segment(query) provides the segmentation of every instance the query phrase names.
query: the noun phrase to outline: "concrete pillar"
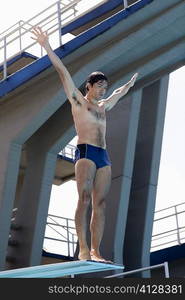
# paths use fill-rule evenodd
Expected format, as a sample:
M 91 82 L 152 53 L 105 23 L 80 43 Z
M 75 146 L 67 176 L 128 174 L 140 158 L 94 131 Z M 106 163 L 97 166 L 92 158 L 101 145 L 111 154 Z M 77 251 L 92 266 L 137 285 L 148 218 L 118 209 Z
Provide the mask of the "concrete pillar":
M 19 177 L 19 172 L 22 148 L 22 146 L 29 138 L 58 107 L 60 107 L 65 100 L 64 95 L 65 94 L 55 95 L 59 88 L 59 80 L 53 80 L 53 86 L 49 85 L 47 81 L 39 81 L 31 86 L 29 90 L 25 88 L 20 88 L 18 93 L 15 92 L 5 96 L 5 98 L 1 99 L 0 120 L 0 167 L 0 238 L 0 269 L 3 270 L 5 266 L 10 228 L 11 222 L 12 210 L 14 206 L 14 200 L 18 201 L 20 192 Z
M 16 188 L 17 180 L 19 169 L 19 165 L 21 153 L 21 146 L 14 143 L 10 144 L 7 136 L 3 139 L 4 143 L 1 144 L 0 151 L 0 160 L 1 164 L 0 179 L 0 242 L 1 240 L 0 247 L 0 269 L 3 270 L 5 265 L 6 255 L 6 251 L 7 247 L 10 228 L 11 222 L 12 211 L 14 206 L 14 197 L 16 192 Z
M 169 76 L 167 74 L 166 76 L 143 89 L 142 100 L 137 137 L 137 142 L 135 152 L 135 156 L 133 173 L 126 227 L 123 256 L 126 269 L 126 271 L 148 266 L 150 265 L 150 252 L 152 232 L 155 203 L 160 159 L 162 139 L 166 106 Z M 150 271 L 146 271 L 141 274 L 135 274 L 134 277 L 150 277 Z
M 11 231 L 12 239 L 18 242 L 17 246 L 8 245 L 8 256 L 14 258 L 13 263 L 8 263 L 8 268 L 23 267 L 35 265 L 39 265 L 41 261 L 43 242 L 50 198 L 50 194 L 54 176 L 56 164 L 57 154 L 72 138 L 75 134 L 71 112 L 70 105 L 68 101 L 27 141 L 24 148 L 26 152 L 27 160 L 27 166 L 25 172 L 25 176 L 22 189 L 18 203 L 18 210 L 17 210 L 15 222 L 21 229 Z
M 139 90 L 123 98 L 107 115 L 107 147 L 112 163 L 112 179 L 110 191 L 106 200 L 106 217 L 105 230 L 101 246 L 101 252 L 107 259 L 111 259 L 116 263 L 122 264 L 123 260 L 122 253 L 123 249 L 124 235 L 126 223 L 132 175 L 134 160 L 135 147 L 141 100 L 141 91 Z

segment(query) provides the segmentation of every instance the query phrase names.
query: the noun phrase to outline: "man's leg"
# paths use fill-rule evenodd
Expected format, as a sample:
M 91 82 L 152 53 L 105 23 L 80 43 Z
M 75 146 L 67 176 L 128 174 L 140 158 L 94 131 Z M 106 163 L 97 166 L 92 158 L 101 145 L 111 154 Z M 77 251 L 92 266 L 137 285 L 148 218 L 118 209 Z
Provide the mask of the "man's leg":
M 87 228 L 86 219 L 87 209 L 91 200 L 91 196 L 92 192 L 93 184 L 96 172 L 96 165 L 90 160 L 84 158 L 79 160 L 78 160 L 75 165 L 75 172 L 79 197 L 79 198 L 75 214 L 75 220 L 76 230 L 79 242 L 79 253 L 78 257 L 80 260 L 84 260 L 91 259 L 90 254 L 90 252 L 87 244 L 86 237 Z
M 108 193 L 111 183 L 111 167 L 109 166 L 105 166 L 105 167 L 98 169 L 96 173 L 93 190 L 92 197 L 93 195 L 92 204 L 92 214 L 90 227 L 91 233 L 91 259 L 94 260 L 100 261 L 105 260 L 101 257 L 99 249 L 103 234 L 104 230 L 105 216 L 105 198 Z

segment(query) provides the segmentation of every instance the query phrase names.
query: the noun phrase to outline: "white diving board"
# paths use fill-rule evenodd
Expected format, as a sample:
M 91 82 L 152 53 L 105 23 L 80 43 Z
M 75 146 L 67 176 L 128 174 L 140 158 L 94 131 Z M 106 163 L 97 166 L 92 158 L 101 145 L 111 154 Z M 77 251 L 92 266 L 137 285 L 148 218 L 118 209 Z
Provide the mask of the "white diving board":
M 95 272 L 108 271 L 124 269 L 124 266 L 115 264 L 99 262 L 87 260 L 83 260 L 79 261 L 65 262 L 60 263 L 36 266 L 16 269 L 3 271 L 0 272 L 0 278 L 56 278 L 68 276 L 72 276 L 80 274 L 90 273 Z

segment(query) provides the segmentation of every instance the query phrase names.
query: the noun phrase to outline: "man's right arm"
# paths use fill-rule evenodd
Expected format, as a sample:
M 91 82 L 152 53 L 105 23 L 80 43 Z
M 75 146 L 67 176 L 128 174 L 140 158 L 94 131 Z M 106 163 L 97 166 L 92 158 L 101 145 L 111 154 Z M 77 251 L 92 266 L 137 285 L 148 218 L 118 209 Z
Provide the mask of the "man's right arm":
M 56 70 L 58 73 L 63 85 L 66 94 L 69 100 L 72 104 L 75 104 L 80 105 L 84 101 L 81 93 L 76 87 L 72 79 L 70 74 L 67 69 L 62 62 L 59 57 L 55 54 L 50 45 L 49 42 L 47 33 L 42 32 L 41 28 L 37 27 L 32 30 L 32 33 L 36 36 L 31 38 L 35 40 L 46 50 L 47 54 Z

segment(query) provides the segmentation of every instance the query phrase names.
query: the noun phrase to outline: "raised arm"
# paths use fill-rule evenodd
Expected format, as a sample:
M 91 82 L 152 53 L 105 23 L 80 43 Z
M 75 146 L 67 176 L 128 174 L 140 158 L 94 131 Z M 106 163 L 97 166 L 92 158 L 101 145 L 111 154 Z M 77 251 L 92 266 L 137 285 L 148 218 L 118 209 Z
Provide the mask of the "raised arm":
M 102 100 L 105 104 L 105 109 L 108 110 L 112 109 L 119 100 L 119 99 L 125 95 L 126 95 L 129 90 L 134 84 L 138 76 L 138 73 L 135 73 L 129 82 L 128 82 L 122 86 L 115 90 L 113 92 L 109 97 L 103 100 Z
M 76 105 L 82 104 L 83 100 L 83 97 L 81 93 L 76 87 L 72 79 L 70 74 L 65 66 L 58 56 L 55 54 L 50 45 L 49 42 L 48 34 L 47 33 L 42 31 L 43 30 L 39 27 L 34 27 L 31 32 L 34 34 L 34 37 L 30 37 L 34 40 L 35 40 L 46 50 L 47 54 L 56 70 L 58 73 L 63 85 L 66 94 L 69 100 L 72 104 L 78 104 Z

